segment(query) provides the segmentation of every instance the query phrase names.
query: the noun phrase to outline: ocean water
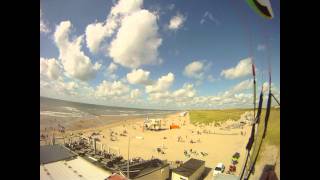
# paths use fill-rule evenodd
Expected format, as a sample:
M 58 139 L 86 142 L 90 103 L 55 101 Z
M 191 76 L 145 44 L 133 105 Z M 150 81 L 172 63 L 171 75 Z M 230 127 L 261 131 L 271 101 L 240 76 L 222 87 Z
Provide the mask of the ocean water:
M 132 108 L 118 107 L 106 106 L 73 102 L 42 97 L 40 97 L 40 126 L 45 127 L 52 126 L 52 124 L 59 124 L 68 126 L 70 124 L 80 120 L 84 121 L 84 120 L 88 121 L 96 119 L 99 117 L 110 117 L 104 119 L 109 119 L 110 122 L 123 119 L 135 117 L 162 117 L 168 114 L 174 113 L 176 111 L 168 110 L 162 110 L 144 109 Z M 116 120 L 112 120 L 113 117 Z M 109 122 L 103 122 L 106 124 Z

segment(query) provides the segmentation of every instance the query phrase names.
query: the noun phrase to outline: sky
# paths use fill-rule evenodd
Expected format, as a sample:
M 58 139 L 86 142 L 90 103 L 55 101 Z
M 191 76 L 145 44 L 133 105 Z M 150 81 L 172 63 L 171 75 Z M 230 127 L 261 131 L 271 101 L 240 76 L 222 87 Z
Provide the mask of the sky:
M 103 105 L 142 108 L 171 109 L 204 109 L 247 108 L 253 107 L 253 80 L 251 63 L 254 62 L 256 69 L 257 93 L 266 92 L 269 87 L 268 83 L 268 71 L 271 70 L 272 80 L 271 88 L 275 96 L 280 100 L 280 6 L 279 1 L 271 1 L 274 19 L 265 19 L 250 8 L 246 1 L 220 0 L 204 0 L 200 1 L 190 0 L 112 0 L 41 0 L 40 5 L 40 95 L 52 98 Z

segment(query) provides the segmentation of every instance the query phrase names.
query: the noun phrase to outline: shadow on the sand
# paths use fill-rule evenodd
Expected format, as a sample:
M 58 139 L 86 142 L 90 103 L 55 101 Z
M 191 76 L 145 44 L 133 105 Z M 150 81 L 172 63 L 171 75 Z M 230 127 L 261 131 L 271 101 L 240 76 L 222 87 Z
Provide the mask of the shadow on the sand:
M 275 171 L 275 166 L 273 165 L 265 165 L 261 176 L 259 180 L 277 180 L 279 179 L 276 174 Z
M 201 179 L 202 179 L 206 178 L 209 174 L 211 172 L 212 168 L 206 167 L 205 168 L 205 169 L 202 175 L 201 174 Z
M 159 129 L 148 129 L 148 131 L 162 131 L 170 129 L 168 128 L 163 128 Z

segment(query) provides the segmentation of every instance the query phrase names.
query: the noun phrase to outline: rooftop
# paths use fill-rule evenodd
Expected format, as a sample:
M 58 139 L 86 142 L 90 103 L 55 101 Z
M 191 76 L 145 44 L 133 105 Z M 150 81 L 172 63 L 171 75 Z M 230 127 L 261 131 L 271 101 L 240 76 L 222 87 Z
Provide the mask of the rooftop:
M 77 156 L 77 155 L 73 153 L 64 147 L 65 146 L 60 145 L 56 144 L 58 145 L 48 145 L 40 146 L 40 163 L 45 164 L 62 160 L 71 159 Z
M 80 157 L 76 157 L 76 158 L 71 160 L 65 161 L 59 161 L 47 164 L 41 165 L 40 168 L 40 179 L 43 180 L 57 179 L 70 180 L 84 179 L 89 180 L 95 180 L 99 179 L 103 180 L 107 178 L 107 177 L 111 175 L 111 173 L 103 169 L 96 166 Z
M 174 172 L 177 174 L 179 174 L 185 177 L 189 177 L 190 176 L 198 169 L 203 165 L 205 164 L 205 161 L 200 160 L 192 158 L 190 159 L 179 167 L 172 170 Z
M 169 164 L 162 161 L 158 159 L 154 159 L 134 165 L 130 166 L 129 171 L 130 169 L 130 178 L 136 178 L 144 176 L 151 173 L 155 171 L 163 168 L 164 167 L 169 166 Z M 127 175 L 126 166 L 123 170 L 122 168 L 123 173 L 126 175 Z

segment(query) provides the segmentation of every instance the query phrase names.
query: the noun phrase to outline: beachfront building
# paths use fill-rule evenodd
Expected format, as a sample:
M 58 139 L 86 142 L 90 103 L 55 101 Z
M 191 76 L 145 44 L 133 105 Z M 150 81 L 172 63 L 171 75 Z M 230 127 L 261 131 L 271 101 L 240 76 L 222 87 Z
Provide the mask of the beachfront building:
M 188 113 L 185 111 L 180 113 L 180 117 L 186 117 L 184 116 Z
M 146 161 L 138 164 L 132 165 L 130 166 L 129 175 L 130 180 L 169 180 L 169 164 L 165 161 L 164 161 L 157 159 L 151 159 L 153 160 Z M 125 168 L 121 170 L 125 176 L 127 176 L 127 172 Z
M 146 129 L 151 130 L 160 130 L 161 128 L 161 119 L 151 119 L 147 118 L 144 123 L 144 127 L 146 127 Z
M 180 166 L 172 170 L 172 175 L 171 179 L 174 180 L 198 180 L 204 172 L 205 170 L 205 161 L 200 160 L 192 158 Z
M 50 145 L 40 146 L 40 179 L 43 180 L 61 179 L 66 180 L 75 180 L 79 179 L 95 180 L 99 179 L 103 180 L 112 174 L 111 173 L 95 165 L 80 157 L 63 146 L 57 144 L 55 145 Z

